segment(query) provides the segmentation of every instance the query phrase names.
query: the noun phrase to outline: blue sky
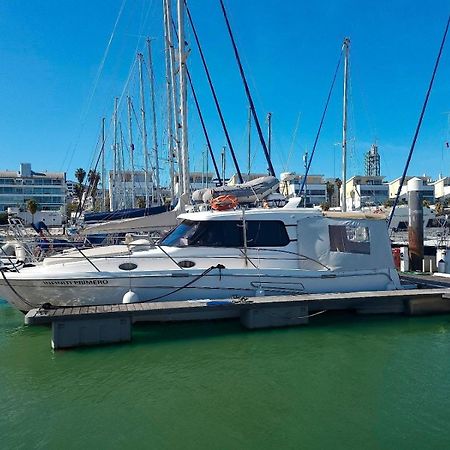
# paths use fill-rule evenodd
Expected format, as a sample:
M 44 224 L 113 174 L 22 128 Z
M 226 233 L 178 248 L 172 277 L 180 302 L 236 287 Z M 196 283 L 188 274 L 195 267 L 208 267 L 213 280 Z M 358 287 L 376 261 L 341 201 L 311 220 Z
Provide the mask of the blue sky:
M 351 39 L 351 64 L 348 171 L 350 175 L 363 172 L 363 154 L 376 139 L 382 156 L 382 174 L 391 179 L 400 175 L 409 149 L 449 12 L 449 1 L 319 1 L 315 2 L 266 0 L 254 1 L 225 0 L 262 126 L 266 130 L 265 117 L 270 110 L 273 118 L 273 160 L 276 171 L 303 171 L 302 153 L 311 149 L 344 36 Z M 69 179 L 77 167 L 89 168 L 94 158 L 99 135 L 101 117 L 105 116 L 110 124 L 114 97 L 130 94 L 139 108 L 136 70 L 132 73 L 128 87 L 124 89 L 137 49 L 144 51 L 145 36 L 153 37 L 159 141 L 163 160 L 165 152 L 165 101 L 161 1 L 142 0 L 76 1 L 65 0 L 38 2 L 6 0 L 0 3 L 0 127 L 1 169 L 16 170 L 20 162 L 31 162 L 34 170 L 67 170 Z M 190 0 L 190 6 L 238 157 L 242 171 L 247 171 L 247 102 L 222 16 L 218 1 Z M 410 169 L 409 174 L 450 175 L 450 150 L 445 147 L 450 135 L 450 46 L 448 40 L 443 56 Z M 340 176 L 340 150 L 342 111 L 342 76 L 340 72 L 311 171 L 329 176 Z M 191 32 L 187 26 L 187 39 L 192 49 L 188 61 L 217 157 L 225 141 Z M 193 103 L 189 100 L 189 135 L 191 170 L 201 170 L 205 143 Z M 257 135 L 252 133 L 252 171 L 265 171 L 265 164 Z M 124 5 L 104 66 L 97 81 L 100 64 L 119 12 Z M 127 144 L 126 110 L 124 101 L 120 116 Z M 142 165 L 141 141 L 136 138 L 137 160 Z M 227 167 L 232 171 L 231 161 L 228 157 Z

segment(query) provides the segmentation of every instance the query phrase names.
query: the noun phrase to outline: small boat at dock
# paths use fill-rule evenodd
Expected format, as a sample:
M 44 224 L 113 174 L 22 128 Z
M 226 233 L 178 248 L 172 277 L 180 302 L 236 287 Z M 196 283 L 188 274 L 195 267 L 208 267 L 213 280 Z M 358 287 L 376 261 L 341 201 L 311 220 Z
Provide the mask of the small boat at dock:
M 42 305 L 65 306 L 102 305 L 128 302 L 177 301 L 288 294 L 390 290 L 400 288 L 400 280 L 394 267 L 386 221 L 375 214 L 323 212 L 313 209 L 287 207 L 281 208 L 264 208 L 195 212 L 180 215 L 181 223 L 155 246 L 124 245 L 111 251 L 72 252 L 47 258 L 40 263 L 17 270 L 2 271 L 0 279 L 0 296 L 23 312 Z

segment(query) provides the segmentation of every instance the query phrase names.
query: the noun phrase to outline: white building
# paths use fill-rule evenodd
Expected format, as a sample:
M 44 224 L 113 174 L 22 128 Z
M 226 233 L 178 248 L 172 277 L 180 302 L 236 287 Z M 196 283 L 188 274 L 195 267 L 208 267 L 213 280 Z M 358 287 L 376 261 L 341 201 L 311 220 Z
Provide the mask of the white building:
M 450 177 L 440 177 L 439 179 L 434 182 L 430 183 L 434 188 L 434 194 L 435 200 L 441 202 L 441 203 L 445 202 L 449 197 L 450 199 Z
M 126 170 L 116 174 L 116 178 L 114 182 L 114 171 L 109 171 L 109 186 L 110 208 L 111 211 L 133 207 L 133 194 L 132 171 Z M 137 207 L 138 199 L 145 200 L 147 191 L 146 186 L 145 171 L 134 171 L 134 203 Z M 153 184 L 150 173 L 147 178 L 148 191 L 150 200 L 150 207 L 153 201 L 152 197 L 155 193 L 153 189 Z
M 424 176 L 415 177 L 411 176 L 406 176 L 400 195 L 400 200 L 408 201 L 408 181 L 414 178 L 418 178 L 423 180 L 423 199 L 428 201 L 430 204 L 434 204 L 435 200 L 435 187 L 431 180 L 428 176 L 424 175 Z M 391 199 L 395 199 L 401 181 L 401 177 L 389 182 L 389 196 Z
M 327 181 L 325 180 L 323 175 L 308 175 L 306 178 L 306 182 L 303 191 L 302 196 L 305 195 L 305 206 L 308 207 L 317 206 L 323 203 L 327 202 L 328 197 L 327 188 Z M 280 192 L 287 197 L 294 197 L 299 196 L 304 176 L 305 175 L 297 175 L 292 173 L 290 174 L 286 173 L 281 175 Z
M 36 172 L 32 170 L 30 163 L 21 163 L 19 171 L 0 171 L 0 211 L 6 211 L 8 207 L 18 207 L 25 211 L 28 200 L 33 199 L 37 202 L 40 209 L 46 211 L 59 211 L 66 206 L 66 176 L 64 172 Z
M 382 205 L 389 197 L 389 185 L 383 182 L 384 176 L 353 176 L 346 182 L 346 204 L 347 210 L 354 210 L 366 206 L 375 206 Z

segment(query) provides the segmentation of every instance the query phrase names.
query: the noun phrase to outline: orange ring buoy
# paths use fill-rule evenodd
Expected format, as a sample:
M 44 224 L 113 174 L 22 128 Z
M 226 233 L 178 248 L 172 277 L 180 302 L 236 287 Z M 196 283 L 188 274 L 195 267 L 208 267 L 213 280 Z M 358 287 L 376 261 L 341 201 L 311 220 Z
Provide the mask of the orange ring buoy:
M 221 195 L 211 200 L 211 208 L 218 211 L 222 211 L 231 209 L 236 208 L 239 202 L 237 197 L 233 195 L 229 194 L 225 195 Z

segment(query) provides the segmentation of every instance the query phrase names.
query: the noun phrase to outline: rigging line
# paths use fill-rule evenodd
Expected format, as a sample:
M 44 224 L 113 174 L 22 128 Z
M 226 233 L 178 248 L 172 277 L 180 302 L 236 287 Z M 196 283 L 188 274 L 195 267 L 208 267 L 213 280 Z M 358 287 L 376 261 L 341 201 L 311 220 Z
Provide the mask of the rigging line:
M 390 226 L 392 221 L 395 210 L 398 203 L 401 192 L 406 176 L 407 172 L 413 153 L 418 135 L 421 126 L 428 101 L 434 81 L 437 70 L 440 60 L 443 49 L 446 39 L 449 27 L 450 21 L 450 15 L 449 15 L 446 26 L 433 71 L 432 75 L 426 95 L 422 109 L 412 142 L 408 157 L 405 165 L 398 191 L 393 204 L 390 216 L 388 222 L 388 227 Z
M 218 179 L 219 185 L 220 186 L 224 185 L 224 181 L 222 181 L 215 156 L 213 152 L 212 147 L 209 136 L 204 119 L 192 80 L 189 70 L 186 63 L 186 72 L 191 90 L 193 95 L 194 102 L 198 113 L 203 131 L 207 145 L 208 150 L 211 157 L 216 175 Z M 178 33 L 174 23 L 173 18 L 172 19 L 172 23 L 174 30 L 176 38 L 178 39 Z
M 8 279 L 6 277 L 3 270 L 0 270 L 2 276 L 4 280 L 7 285 L 12 291 L 23 303 L 32 308 L 34 307 L 34 305 L 26 300 L 12 285 Z
M 207 143 L 208 151 L 209 151 L 218 180 L 219 186 L 225 185 L 221 178 L 214 153 L 213 152 L 209 136 L 204 120 L 202 112 L 200 108 L 199 102 L 193 84 L 191 77 L 190 72 L 186 66 L 186 71 L 196 107 L 200 120 L 204 135 Z
M 191 14 L 188 6 L 186 0 L 184 0 L 185 5 L 187 14 L 194 36 L 196 43 L 202 62 L 208 81 L 210 88 L 214 101 L 220 120 L 223 129 L 232 157 L 234 165 L 236 169 L 239 180 L 239 184 L 244 182 L 235 153 L 221 109 L 216 93 L 205 58 L 203 52 Z M 173 18 L 172 21 L 173 24 Z
M 315 139 L 312 150 L 305 173 L 303 178 L 301 187 L 299 192 L 299 196 L 301 196 L 305 185 L 306 181 L 311 165 L 314 156 L 318 141 L 325 117 L 327 112 L 331 96 L 335 83 L 342 58 L 343 53 L 343 49 L 342 47 L 336 68 L 334 74 L 330 88 L 327 98 L 324 110 L 322 115 L 317 133 Z
M 186 288 L 187 288 L 200 279 L 205 276 L 213 270 L 215 269 L 219 269 L 219 276 L 221 276 L 221 270 L 225 268 L 226 267 L 220 264 L 215 265 L 217 266 L 212 266 L 208 268 L 200 274 L 184 285 L 166 294 L 161 295 L 157 297 L 140 301 L 140 303 L 149 302 L 155 301 L 173 294 Z
M 67 165 L 67 169 L 71 163 L 80 138 L 83 131 L 85 127 L 87 119 L 87 115 L 91 107 L 92 102 L 107 58 L 116 30 L 124 9 L 127 0 L 123 0 L 112 31 L 106 48 L 102 59 L 98 68 L 92 89 L 88 100 L 87 105 L 82 114 L 82 122 L 76 137 L 75 143 L 72 148 L 70 157 Z M 67 157 L 67 153 L 62 165 L 64 166 Z
M 137 62 L 137 60 L 134 55 L 138 53 L 139 48 L 142 46 L 141 42 L 144 37 L 143 32 L 146 23 L 151 10 L 153 6 L 153 1 L 150 1 L 144 19 L 141 15 L 141 22 L 139 30 L 137 43 L 135 49 L 133 56 L 133 60 L 130 69 L 127 79 L 121 94 L 118 101 L 118 108 L 120 107 L 124 96 L 127 89 L 135 66 Z
M 92 188 L 94 187 L 95 179 L 95 174 L 97 174 L 97 170 L 100 159 L 102 155 L 102 151 L 100 151 L 98 155 L 96 163 L 92 170 L 94 173 L 94 177 L 91 181 L 90 179 L 88 187 L 85 191 L 85 193 L 84 198 L 82 203 L 78 205 L 77 210 L 75 214 L 75 217 L 80 216 L 84 209 L 85 204 L 87 200 L 88 194 L 90 192 L 92 196 Z M 98 142 L 97 140 L 97 146 L 99 143 L 101 138 L 99 134 Z
M 275 177 L 275 172 L 271 160 L 264 137 L 261 128 L 254 104 L 248 85 L 237 48 L 228 18 L 223 1 L 224 0 L 220 0 L 221 7 L 224 17 L 233 48 L 236 60 L 237 61 L 240 73 L 244 86 L 249 103 L 262 147 L 265 155 L 268 166 L 268 170 L 270 175 Z
M 135 110 L 133 102 L 131 102 L 131 106 L 136 122 L 137 125 L 141 135 L 142 133 L 142 129 L 140 124 L 139 121 L 140 120 L 137 115 Z
M 296 139 L 299 126 L 300 122 L 301 112 L 299 112 L 294 130 L 290 147 L 289 151 L 286 165 L 284 167 L 284 171 L 286 171 L 288 166 L 289 166 L 291 157 L 294 149 Z

